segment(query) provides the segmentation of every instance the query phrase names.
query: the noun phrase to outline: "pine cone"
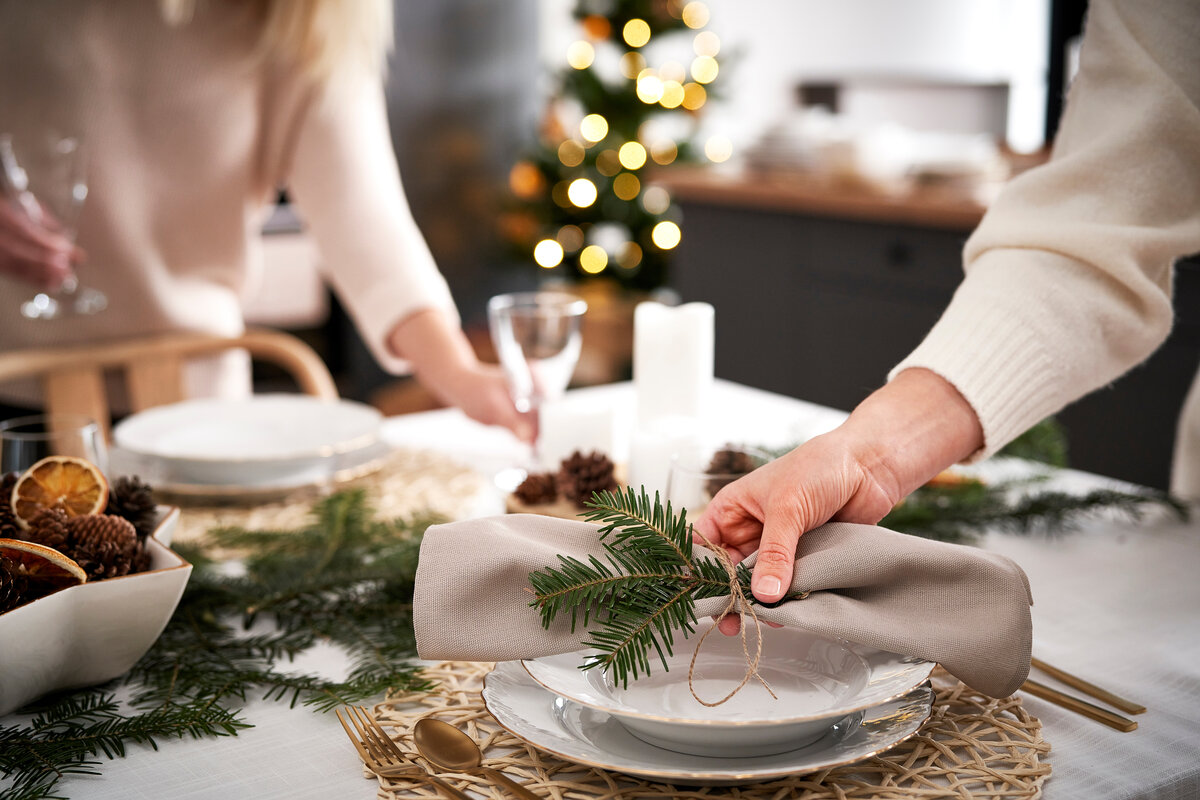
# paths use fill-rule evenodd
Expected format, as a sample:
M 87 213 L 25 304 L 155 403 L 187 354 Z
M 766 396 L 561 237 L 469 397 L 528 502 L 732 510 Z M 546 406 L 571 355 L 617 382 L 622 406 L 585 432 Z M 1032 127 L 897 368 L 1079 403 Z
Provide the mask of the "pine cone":
M 535 505 L 555 502 L 558 495 L 556 474 L 547 472 L 545 473 L 529 473 L 525 479 L 514 491 L 514 495 L 523 503 L 527 505 Z
M 5 559 L 0 558 L 0 615 L 27 602 L 32 598 L 27 596 L 28 583 L 24 576 L 9 570 Z
M 13 489 L 19 476 L 15 471 L 4 475 L 0 482 L 0 538 L 9 538 L 24 539 L 24 532 L 17 522 L 11 503 L 11 498 Z
M 151 566 L 151 554 L 144 541 L 138 543 L 138 545 L 131 563 L 130 573 L 138 573 L 148 571 Z
M 71 519 L 63 509 L 52 507 L 41 512 L 34 518 L 28 531 L 24 531 L 22 538 L 55 549 L 65 554 L 70 546 L 71 535 L 66 524 Z
M 615 490 L 617 486 L 614 476 L 614 466 L 611 460 L 603 454 L 594 451 L 586 456 L 578 450 L 562 461 L 557 476 L 557 481 L 560 494 L 565 498 L 574 502 L 578 507 L 583 508 L 585 501 L 590 500 L 594 492 L 605 490 Z
M 132 524 L 124 518 L 112 515 L 86 515 L 72 518 L 67 523 L 70 539 L 69 551 L 65 553 L 77 562 L 87 574 L 89 581 L 122 576 L 130 573 L 139 545 L 137 533 Z
M 714 496 L 723 488 L 738 478 L 750 473 L 760 465 L 759 460 L 745 452 L 728 446 L 715 452 L 707 468 L 707 473 L 719 476 L 711 478 L 706 484 L 706 488 L 710 496 Z
M 153 533 L 158 517 L 157 505 L 152 494 L 152 488 L 143 482 L 136 476 L 122 476 L 115 481 L 110 489 L 109 500 L 104 513 L 121 517 L 132 523 L 141 541 Z

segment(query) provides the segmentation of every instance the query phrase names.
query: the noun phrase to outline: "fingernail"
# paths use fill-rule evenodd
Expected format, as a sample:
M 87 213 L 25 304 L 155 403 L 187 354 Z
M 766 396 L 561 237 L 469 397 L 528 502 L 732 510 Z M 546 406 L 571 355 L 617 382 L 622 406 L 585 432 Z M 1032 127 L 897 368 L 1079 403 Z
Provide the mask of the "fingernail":
M 782 585 L 781 581 L 778 577 L 772 576 L 765 576 L 755 581 L 754 594 L 761 596 L 773 597 L 781 593 Z

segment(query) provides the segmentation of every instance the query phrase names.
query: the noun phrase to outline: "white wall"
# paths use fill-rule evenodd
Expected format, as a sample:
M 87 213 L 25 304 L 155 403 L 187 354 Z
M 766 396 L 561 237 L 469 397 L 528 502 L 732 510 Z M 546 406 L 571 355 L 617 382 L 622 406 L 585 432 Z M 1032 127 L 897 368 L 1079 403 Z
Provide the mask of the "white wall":
M 737 146 L 751 143 L 793 103 L 794 86 L 802 79 L 830 78 L 848 74 L 884 73 L 915 77 L 987 82 L 1008 82 L 1011 86 L 1008 139 L 1018 149 L 1033 149 L 1042 144 L 1049 0 L 707 0 L 712 13 L 708 27 L 722 38 L 721 106 L 711 108 L 705 119 L 704 132 L 726 134 Z M 572 0 L 541 0 L 542 57 L 549 66 L 562 67 L 566 47 L 579 35 L 571 17 Z

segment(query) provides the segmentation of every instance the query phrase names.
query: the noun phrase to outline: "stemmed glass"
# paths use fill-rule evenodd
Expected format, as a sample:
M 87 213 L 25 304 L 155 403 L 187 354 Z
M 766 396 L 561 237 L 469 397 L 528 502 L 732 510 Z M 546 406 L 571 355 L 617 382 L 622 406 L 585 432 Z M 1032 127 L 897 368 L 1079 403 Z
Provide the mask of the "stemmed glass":
M 0 475 L 12 472 L 23 472 L 42 458 L 55 455 L 83 458 L 96 466 L 104 473 L 108 468 L 108 454 L 104 436 L 99 424 L 86 416 L 70 414 L 55 414 L 20 417 L 0 422 Z
M 560 292 L 529 292 L 497 295 L 488 302 L 488 314 L 490 331 L 516 407 L 521 412 L 536 412 L 543 403 L 560 397 L 567 387 L 579 358 L 582 341 L 581 322 L 588 304 L 576 296 Z M 535 443 L 533 454 L 534 463 L 539 461 Z
M 50 133 L 18 143 L 10 133 L 0 133 L 0 194 L 36 225 L 74 241 L 78 217 L 87 193 L 84 149 L 79 139 Z M 81 286 L 73 273 L 55 293 L 39 292 L 19 306 L 22 316 L 31 319 L 53 319 L 70 314 L 89 315 L 97 313 L 107 307 L 107 297 L 98 290 Z

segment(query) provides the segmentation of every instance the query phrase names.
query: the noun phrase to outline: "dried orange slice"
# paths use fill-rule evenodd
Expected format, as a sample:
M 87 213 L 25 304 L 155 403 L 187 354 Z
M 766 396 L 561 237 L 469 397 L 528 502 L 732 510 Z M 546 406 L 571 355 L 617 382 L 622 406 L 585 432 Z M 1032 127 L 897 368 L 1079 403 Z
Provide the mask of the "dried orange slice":
M 74 561 L 57 550 L 36 543 L 12 539 L 0 538 L 0 559 L 3 559 L 10 570 L 27 578 L 52 585 L 56 589 L 84 583 L 88 580 L 85 571 Z
M 13 488 L 11 502 L 18 524 L 26 530 L 39 513 L 50 508 L 60 508 L 70 517 L 101 513 L 108 501 L 108 482 L 96 466 L 81 458 L 65 456 L 50 456 L 39 461 L 22 474 Z

